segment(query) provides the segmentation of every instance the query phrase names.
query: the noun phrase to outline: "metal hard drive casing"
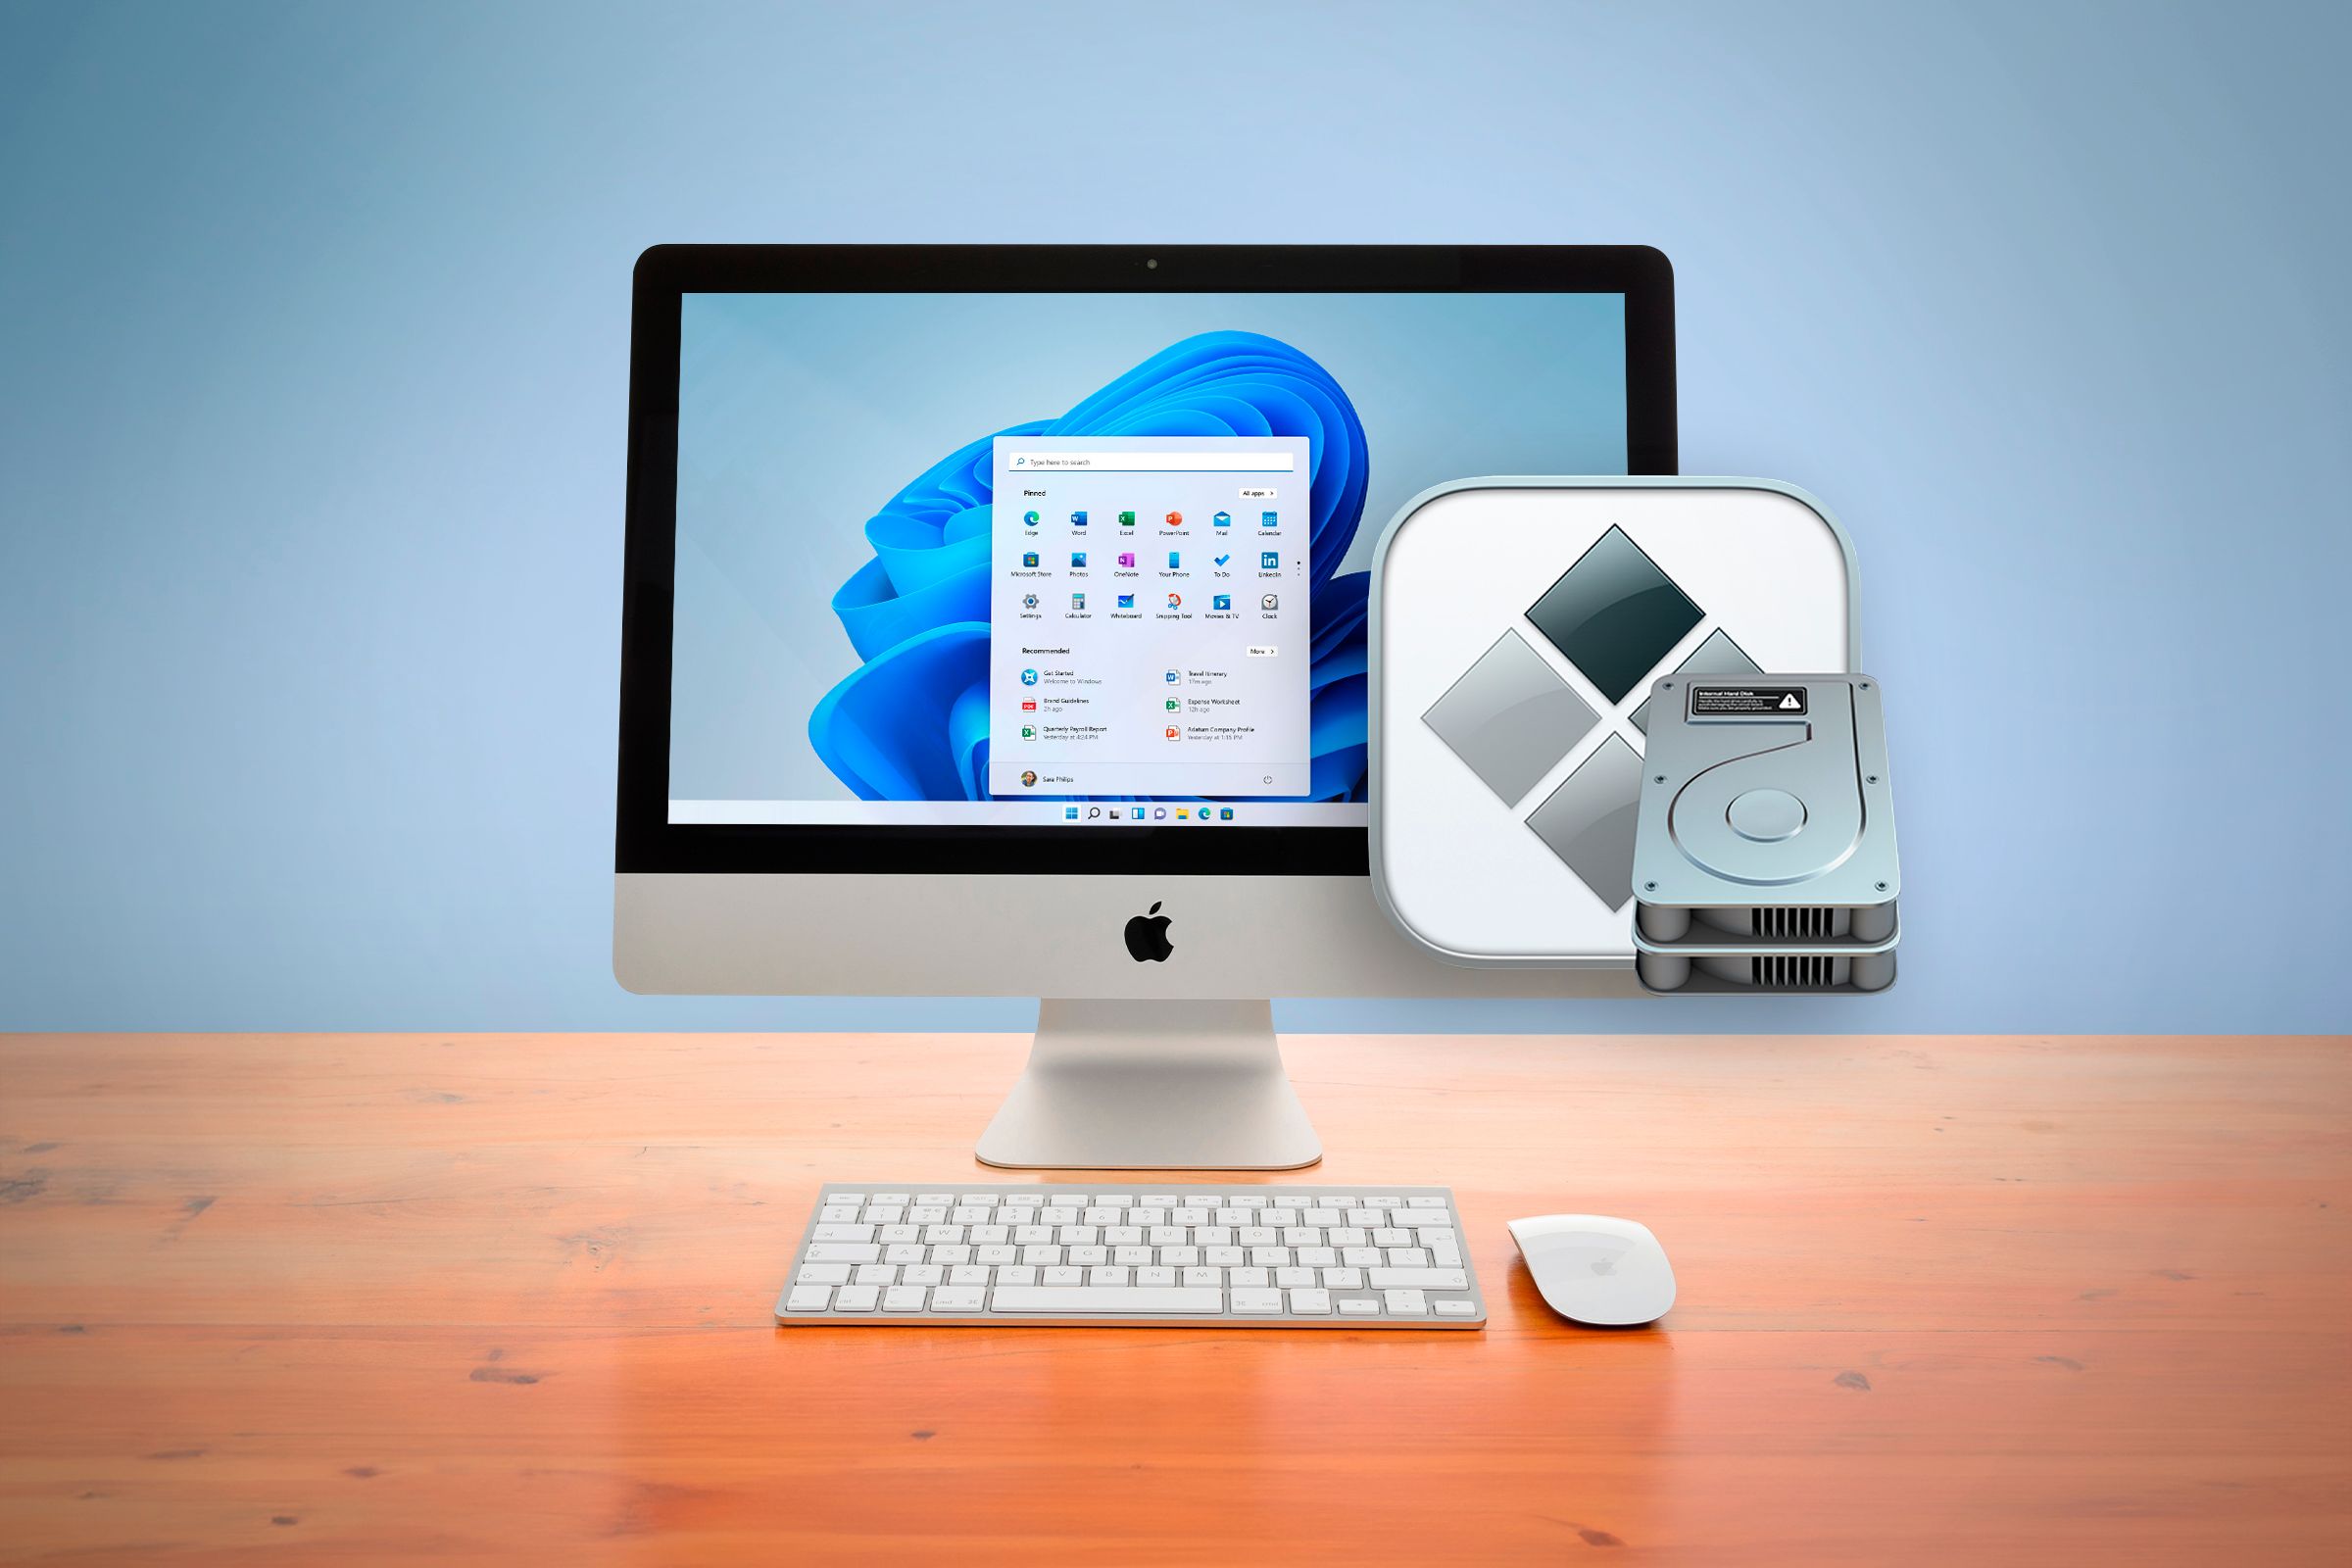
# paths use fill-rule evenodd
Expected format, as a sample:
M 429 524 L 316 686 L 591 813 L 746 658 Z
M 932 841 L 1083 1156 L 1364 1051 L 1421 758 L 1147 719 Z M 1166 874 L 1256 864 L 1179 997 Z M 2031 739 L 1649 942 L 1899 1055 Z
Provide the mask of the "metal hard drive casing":
M 1659 992 L 1878 991 L 1893 981 L 1900 883 L 1879 682 L 1859 673 L 1720 677 L 1671 675 L 1656 681 L 1634 859 L 1636 970 L 1646 987 Z

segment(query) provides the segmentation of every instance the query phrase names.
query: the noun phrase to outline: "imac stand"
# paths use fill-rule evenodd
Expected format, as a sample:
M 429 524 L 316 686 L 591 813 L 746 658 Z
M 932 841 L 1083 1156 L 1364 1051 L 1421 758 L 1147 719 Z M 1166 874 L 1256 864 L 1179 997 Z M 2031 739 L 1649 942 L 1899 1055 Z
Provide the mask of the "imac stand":
M 1282 1170 L 1313 1165 L 1321 1158 L 1320 1143 L 1283 1068 L 1267 1001 L 1070 1001 L 1044 1000 L 1027 1065 L 978 1142 L 976 1157 L 993 1167 L 1067 1169 Z

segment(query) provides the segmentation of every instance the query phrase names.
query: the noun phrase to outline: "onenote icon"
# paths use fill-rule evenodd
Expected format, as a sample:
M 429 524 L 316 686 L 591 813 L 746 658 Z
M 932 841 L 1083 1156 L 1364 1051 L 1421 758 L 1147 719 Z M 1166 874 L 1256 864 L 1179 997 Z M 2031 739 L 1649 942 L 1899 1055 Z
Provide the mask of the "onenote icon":
M 1129 568 L 1135 567 L 1137 561 L 1136 555 L 1132 552 L 1120 552 L 1117 557 L 1117 564 L 1120 567 Z
M 1024 787 L 1033 787 L 1037 784 L 1038 775 L 1034 770 L 1025 770 L 1019 777 Z
M 1181 526 L 1183 522 L 1183 514 L 1179 511 L 1169 511 L 1165 515 L 1165 525 L 1172 527 Z
M 1173 952 L 1167 933 L 1171 918 L 1159 912 L 1162 904 L 1155 902 L 1145 914 L 1132 917 L 1126 924 L 1123 934 L 1125 947 L 1136 961 L 1165 961 Z
M 1219 511 L 1212 517 L 1212 525 L 1220 528 L 1229 527 L 1232 520 L 1230 513 Z
M 1033 686 L 1038 684 L 1039 674 L 1037 668 L 1023 668 L 1020 679 L 1024 685 Z

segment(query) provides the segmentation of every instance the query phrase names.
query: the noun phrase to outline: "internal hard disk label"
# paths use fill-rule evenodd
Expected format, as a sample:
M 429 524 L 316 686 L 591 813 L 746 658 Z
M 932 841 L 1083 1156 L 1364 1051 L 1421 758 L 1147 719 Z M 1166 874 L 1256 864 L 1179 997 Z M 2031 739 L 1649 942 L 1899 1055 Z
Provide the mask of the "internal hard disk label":
M 1801 716 L 1807 713 L 1807 690 L 1800 686 L 1774 686 L 1770 687 L 1704 685 L 1694 683 L 1690 690 L 1690 711 L 1691 716 Z

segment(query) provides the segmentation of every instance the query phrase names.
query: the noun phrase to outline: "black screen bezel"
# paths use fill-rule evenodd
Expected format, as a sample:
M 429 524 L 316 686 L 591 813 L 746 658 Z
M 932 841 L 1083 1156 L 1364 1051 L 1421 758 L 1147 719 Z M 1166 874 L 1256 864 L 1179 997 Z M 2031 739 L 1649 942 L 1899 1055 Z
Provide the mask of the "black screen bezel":
M 1005 246 L 660 245 L 644 252 L 634 268 L 615 866 L 625 872 L 1367 875 L 1369 855 L 1363 828 L 1274 826 L 1198 832 L 1197 826 L 676 824 L 667 822 L 681 300 L 686 293 L 961 292 L 1519 292 L 1621 294 L 1624 301 L 1628 473 L 1672 475 L 1677 468 L 1673 281 L 1668 258 L 1648 246 Z

